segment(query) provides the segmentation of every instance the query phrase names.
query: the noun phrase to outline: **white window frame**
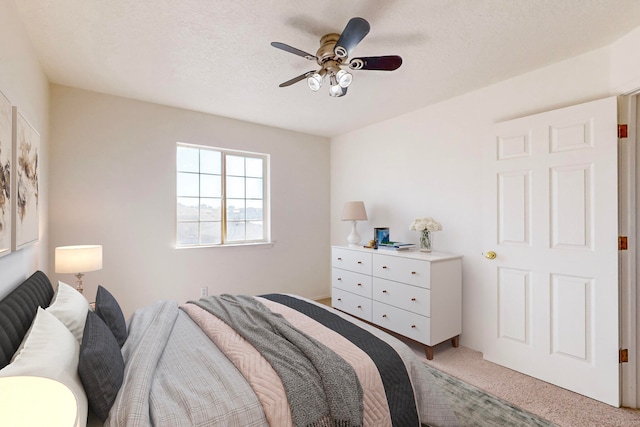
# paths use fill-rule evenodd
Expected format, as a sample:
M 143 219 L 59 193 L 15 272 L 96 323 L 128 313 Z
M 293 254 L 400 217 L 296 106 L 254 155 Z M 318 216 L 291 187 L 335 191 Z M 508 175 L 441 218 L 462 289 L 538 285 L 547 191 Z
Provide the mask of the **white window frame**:
M 176 180 L 175 207 L 176 211 L 175 222 L 175 246 L 177 249 L 222 247 L 231 247 L 261 245 L 272 245 L 271 237 L 270 214 L 270 155 L 265 153 L 261 153 L 232 149 L 199 145 L 178 142 L 175 149 L 176 157 L 174 164 L 176 169 L 174 176 Z M 221 153 L 221 189 L 222 193 L 221 220 L 221 243 L 212 243 L 180 244 L 178 237 L 178 224 L 183 223 L 198 223 L 198 228 L 200 228 L 201 219 L 187 221 L 178 219 L 178 199 L 184 196 L 178 195 L 178 174 L 185 171 L 178 170 L 177 158 L 177 154 L 180 147 L 212 151 Z M 239 240 L 227 241 L 227 196 L 226 182 L 227 178 L 226 169 L 226 163 L 225 159 L 227 155 L 249 158 L 257 158 L 263 160 L 263 171 L 262 175 L 263 183 L 262 193 L 263 207 L 263 238 L 251 240 Z M 203 194 L 199 191 L 199 198 Z M 252 200 L 247 198 L 245 193 L 245 200 Z M 202 175 L 199 171 L 197 175 Z M 246 218 L 244 222 L 249 222 Z

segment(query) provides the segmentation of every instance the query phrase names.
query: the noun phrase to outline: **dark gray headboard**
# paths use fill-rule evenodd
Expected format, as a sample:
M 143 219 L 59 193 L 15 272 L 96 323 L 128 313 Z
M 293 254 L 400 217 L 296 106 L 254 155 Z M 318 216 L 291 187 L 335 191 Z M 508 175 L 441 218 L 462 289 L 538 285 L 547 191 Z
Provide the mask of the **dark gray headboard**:
M 52 286 L 47 276 L 42 271 L 37 271 L 28 278 L 0 302 L 0 369 L 8 365 L 13 355 L 16 351 L 36 315 L 38 306 L 48 307 L 54 293 Z

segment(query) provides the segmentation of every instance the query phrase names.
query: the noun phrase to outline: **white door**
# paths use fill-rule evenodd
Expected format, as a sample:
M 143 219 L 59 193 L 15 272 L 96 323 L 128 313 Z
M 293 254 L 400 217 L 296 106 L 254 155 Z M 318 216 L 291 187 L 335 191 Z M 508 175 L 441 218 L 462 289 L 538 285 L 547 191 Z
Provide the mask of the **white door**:
M 485 258 L 490 250 L 496 253 L 495 259 L 486 258 L 483 262 L 488 279 L 485 291 L 485 306 L 483 351 L 485 359 L 615 406 L 620 405 L 618 352 L 619 334 L 618 268 L 617 113 L 617 99 L 613 97 L 496 124 L 495 133 L 485 159 Z

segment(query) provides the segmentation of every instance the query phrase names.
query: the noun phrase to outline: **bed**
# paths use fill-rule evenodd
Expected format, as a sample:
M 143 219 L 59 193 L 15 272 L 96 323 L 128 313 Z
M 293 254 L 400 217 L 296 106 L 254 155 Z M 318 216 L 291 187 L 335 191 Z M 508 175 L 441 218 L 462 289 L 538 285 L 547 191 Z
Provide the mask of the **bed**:
M 181 304 L 171 301 L 159 301 L 137 310 L 126 323 L 116 298 L 100 285 L 96 295 L 94 308 L 70 286 L 60 282 L 55 293 L 47 276 L 38 270 L 0 302 L 0 376 L 32 375 L 52 378 L 64 383 L 77 395 L 80 424 L 114 426 L 360 426 L 449 426 L 458 425 L 455 416 L 429 372 L 411 349 L 395 338 L 350 316 L 296 295 L 272 294 L 259 296 L 219 295 Z

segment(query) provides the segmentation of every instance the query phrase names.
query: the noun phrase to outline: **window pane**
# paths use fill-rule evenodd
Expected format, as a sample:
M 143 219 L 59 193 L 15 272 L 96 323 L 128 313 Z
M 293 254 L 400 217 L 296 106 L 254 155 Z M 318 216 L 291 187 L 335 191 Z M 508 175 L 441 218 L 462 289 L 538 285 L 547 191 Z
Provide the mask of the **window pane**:
M 269 234 L 266 210 L 268 192 L 266 188 L 268 171 L 267 158 L 259 154 L 238 152 L 177 144 L 176 149 L 176 205 L 177 231 L 176 238 L 177 246 L 200 246 L 232 244 L 265 240 L 265 234 Z
M 199 195 L 199 175 L 192 173 L 183 173 L 179 172 L 177 175 L 177 197 L 183 197 L 187 196 L 198 197 Z
M 203 198 L 200 203 L 200 221 L 222 221 L 221 208 L 221 199 Z
M 179 197 L 177 200 L 177 221 L 197 221 L 199 216 L 199 198 L 187 198 Z
M 226 160 L 226 175 L 241 176 L 245 176 L 245 167 L 244 162 L 245 158 L 236 156 L 227 155 L 225 158 Z
M 227 183 L 226 188 L 226 198 L 245 198 L 245 178 L 237 177 L 227 177 L 226 180 Z
M 207 245 L 215 244 L 219 244 L 222 242 L 221 235 L 221 222 L 201 222 L 200 227 L 200 244 Z
M 177 245 L 198 245 L 198 222 L 190 222 L 188 223 L 177 223 Z
M 219 175 L 222 173 L 221 162 L 221 152 L 217 151 L 209 150 L 201 150 L 200 155 L 200 172 L 208 174 L 215 174 Z
M 263 178 L 263 160 L 256 158 L 246 158 L 246 176 L 250 177 Z
M 227 221 L 227 241 L 239 241 L 246 240 L 245 235 L 245 223 L 237 221 Z
M 178 146 L 177 149 L 177 171 L 194 172 L 198 172 L 199 156 L 199 149 Z
M 246 178 L 246 198 L 257 199 L 262 199 L 263 195 L 263 180 L 256 178 Z
M 227 220 L 232 221 L 245 220 L 245 199 L 227 199 Z
M 200 197 L 222 197 L 221 180 L 221 175 L 200 175 Z
M 246 220 L 263 220 L 263 200 L 246 200 Z
M 246 223 L 246 240 L 264 240 L 263 227 L 263 221 L 252 221 Z

